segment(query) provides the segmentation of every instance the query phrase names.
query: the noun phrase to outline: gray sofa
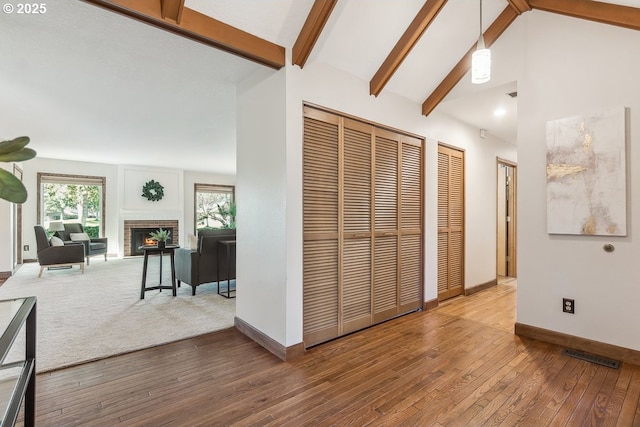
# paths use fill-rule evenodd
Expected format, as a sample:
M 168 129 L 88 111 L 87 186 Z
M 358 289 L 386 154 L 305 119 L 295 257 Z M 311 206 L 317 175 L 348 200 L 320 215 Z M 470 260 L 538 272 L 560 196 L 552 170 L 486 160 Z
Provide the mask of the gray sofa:
M 100 255 L 104 255 L 105 262 L 107 260 L 108 238 L 90 238 L 90 240 L 79 241 L 84 245 L 85 249 L 86 262 L 89 266 L 91 256 Z M 61 238 L 67 245 L 71 240 L 70 233 L 85 233 L 83 226 L 79 223 L 64 223 L 64 231 L 59 231 L 54 234 Z
M 197 240 L 197 249 L 180 248 L 175 251 L 176 277 L 179 287 L 182 281 L 192 287 L 192 295 L 195 295 L 197 286 L 204 283 L 218 282 L 220 280 L 235 279 L 235 248 L 231 253 L 231 259 L 227 260 L 225 251 L 217 252 L 220 248 L 219 241 L 226 240 L 235 240 L 236 236 L 236 229 L 217 229 L 215 230 L 202 230 L 198 233 Z M 220 264 L 218 267 L 218 260 L 220 260 Z M 220 276 L 218 278 L 218 269 Z

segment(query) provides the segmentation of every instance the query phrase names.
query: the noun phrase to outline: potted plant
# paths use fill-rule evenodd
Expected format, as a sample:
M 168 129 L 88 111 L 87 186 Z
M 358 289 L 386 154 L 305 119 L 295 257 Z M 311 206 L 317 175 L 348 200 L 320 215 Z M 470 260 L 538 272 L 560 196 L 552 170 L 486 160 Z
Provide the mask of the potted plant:
M 17 162 L 29 160 L 36 156 L 36 151 L 25 147 L 30 141 L 29 137 L 25 136 L 6 141 L 0 141 L 0 162 Z M 7 201 L 20 204 L 25 202 L 27 198 L 27 192 L 22 182 L 8 171 L 0 168 L 0 198 L 7 200 Z
M 170 238 L 171 231 L 169 230 L 163 230 L 161 227 L 157 230 L 149 233 L 150 238 L 156 241 L 159 249 L 165 248 L 167 240 Z

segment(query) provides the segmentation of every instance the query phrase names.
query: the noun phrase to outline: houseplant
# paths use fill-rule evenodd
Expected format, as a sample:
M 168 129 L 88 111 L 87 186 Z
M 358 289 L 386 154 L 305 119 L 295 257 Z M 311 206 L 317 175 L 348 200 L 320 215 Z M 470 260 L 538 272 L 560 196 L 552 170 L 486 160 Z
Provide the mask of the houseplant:
M 156 241 L 157 243 L 158 248 L 164 248 L 166 245 L 167 240 L 170 238 L 171 232 L 170 230 L 165 230 L 161 228 L 157 230 L 149 233 L 150 238 Z
M 29 160 L 36 156 L 36 151 L 25 147 L 30 141 L 29 137 L 24 136 L 9 140 L 0 142 L 0 161 L 5 162 L 17 162 Z M 27 192 L 21 181 L 8 171 L 0 168 L 0 198 L 4 199 L 10 202 L 17 203 L 24 203 L 27 198 Z

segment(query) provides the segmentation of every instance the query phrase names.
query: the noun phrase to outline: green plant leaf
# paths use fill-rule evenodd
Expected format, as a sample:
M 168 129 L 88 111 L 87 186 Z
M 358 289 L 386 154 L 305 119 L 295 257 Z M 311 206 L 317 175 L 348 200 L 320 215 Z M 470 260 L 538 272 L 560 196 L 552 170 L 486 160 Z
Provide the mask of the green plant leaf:
M 13 175 L 4 169 L 0 169 L 0 198 L 7 200 L 14 203 L 24 203 L 27 198 L 27 192 L 21 181 Z
M 33 158 L 36 156 L 36 152 L 29 148 L 23 148 L 13 152 L 0 154 L 0 161 L 4 162 L 25 161 Z
M 166 241 L 169 239 L 171 232 L 168 230 L 164 230 L 161 228 L 158 229 L 149 233 L 149 237 L 153 240 L 162 241 Z
M 18 137 L 12 140 L 2 141 L 0 143 L 0 154 L 4 154 L 20 150 L 26 146 L 30 142 L 30 138 L 26 136 L 21 136 L 23 137 Z

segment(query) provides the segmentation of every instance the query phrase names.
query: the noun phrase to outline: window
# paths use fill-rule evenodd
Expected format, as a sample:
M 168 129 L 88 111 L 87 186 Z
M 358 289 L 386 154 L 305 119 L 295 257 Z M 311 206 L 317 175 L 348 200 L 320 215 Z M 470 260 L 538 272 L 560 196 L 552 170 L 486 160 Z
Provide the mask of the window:
M 104 225 L 103 221 L 105 209 L 105 177 L 38 173 L 38 219 L 45 229 L 49 229 L 51 221 L 61 221 L 67 223 L 81 223 L 86 233 L 91 237 L 99 237 L 104 235 Z
M 195 183 L 195 226 L 196 232 L 203 229 L 228 228 L 236 228 L 235 217 L 236 213 L 235 200 L 235 190 L 234 186 L 203 184 Z

